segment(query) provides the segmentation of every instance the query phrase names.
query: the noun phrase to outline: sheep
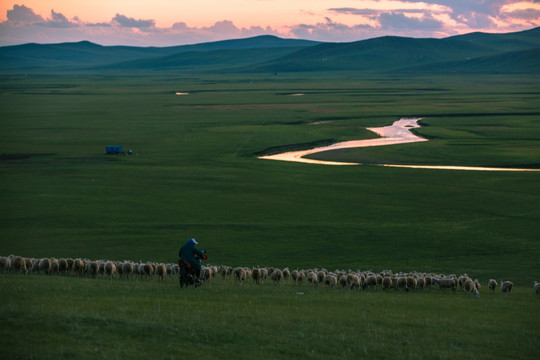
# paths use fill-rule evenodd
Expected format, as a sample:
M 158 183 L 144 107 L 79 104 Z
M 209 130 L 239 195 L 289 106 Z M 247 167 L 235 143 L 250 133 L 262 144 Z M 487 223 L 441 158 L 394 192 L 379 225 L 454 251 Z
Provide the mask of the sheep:
M 52 274 L 57 274 L 59 271 L 59 263 L 57 259 L 53 258 L 50 259 L 51 264 L 51 268 L 50 270 Z
M 85 266 L 84 267 L 84 262 L 80 259 L 75 259 L 73 263 L 72 269 L 74 273 L 78 275 L 78 276 L 82 276 Z
M 273 280 L 276 285 L 279 285 L 280 281 L 283 279 L 283 275 L 281 270 L 279 269 L 274 269 L 274 270 L 271 275 L 272 280 Z
M 536 294 L 539 299 L 540 297 L 540 282 L 534 281 L 534 289 Z
M 98 261 L 99 266 L 98 268 L 98 272 L 100 275 L 104 276 L 105 272 L 105 261 Z
M 323 270 L 321 270 L 317 272 L 318 281 L 319 283 L 323 282 L 324 277 L 327 275 L 327 272 Z
M 67 274 L 68 266 L 67 260 L 63 258 L 62 258 L 58 260 L 59 269 L 58 267 L 58 269 L 61 274 Z
M 11 262 L 11 267 L 14 272 L 19 273 L 25 273 L 27 272 L 26 263 L 25 259 L 20 256 L 15 256 Z
M 209 282 L 211 280 L 213 271 L 210 267 L 204 266 L 206 267 L 202 267 L 201 270 L 200 276 L 201 280 L 205 282 Z
M 323 280 L 323 284 L 327 285 L 329 287 L 333 288 L 337 286 L 337 284 L 338 280 L 337 280 L 336 276 L 330 274 L 326 276 L 325 276 Z
M 134 268 L 133 263 L 129 261 L 125 261 L 122 265 L 122 276 L 124 276 L 129 279 L 130 278 L 133 276 Z
M 86 267 L 86 272 L 91 276 L 94 278 L 95 278 L 98 273 L 99 269 L 99 264 L 96 260 L 89 262 Z
M 68 258 L 66 259 L 67 265 L 67 270 L 68 272 L 72 270 L 73 268 L 74 263 L 74 259 L 70 258 Z
M 238 281 L 239 285 L 242 285 L 242 283 L 245 279 L 246 281 L 246 274 L 245 270 L 241 267 L 238 267 L 233 270 L 234 278 Z
M 141 276 L 144 276 L 147 280 L 151 277 L 150 276 L 154 275 L 155 270 L 153 265 L 150 263 L 145 263 L 147 264 L 142 264 L 142 272 Z
M 51 270 L 51 260 L 48 258 L 42 258 L 39 262 L 39 270 L 40 272 L 44 272 L 45 274 L 49 274 Z
M 225 280 L 227 276 L 231 274 L 231 271 L 229 267 L 221 265 L 218 269 L 218 273 L 222 275 L 222 279 Z
M 500 281 L 499 285 L 501 288 L 501 292 L 506 294 L 504 295 L 506 296 L 511 293 L 512 289 L 514 285 L 512 282 L 508 281 Z
M 262 268 L 260 269 L 261 271 L 261 281 L 263 284 L 266 280 L 268 276 L 268 270 L 266 268 Z
M 412 276 L 408 276 L 406 279 L 406 287 L 410 290 L 415 290 L 417 286 L 417 279 Z
M 297 270 L 293 270 L 292 274 L 291 272 L 291 277 L 297 286 L 301 285 L 304 278 L 306 278 L 306 276 L 304 272 Z
M 257 267 L 254 267 L 252 270 L 251 276 L 254 281 L 258 286 L 261 279 L 261 269 Z
M 393 284 L 392 279 L 391 277 L 384 277 L 381 285 L 383 290 L 386 290 L 391 288 Z
M 34 274 L 38 274 L 40 270 L 40 261 L 37 259 L 32 262 L 31 272 Z
M 307 277 L 307 281 L 313 285 L 315 287 L 317 287 L 319 282 L 319 279 L 316 273 L 312 271 L 309 271 L 306 277 Z
M 105 272 L 109 277 L 111 280 L 116 270 L 116 266 L 113 262 L 109 261 L 107 261 L 104 266 Z
M 165 275 L 167 274 L 167 269 L 165 264 L 161 263 L 155 265 L 155 274 L 160 278 L 158 279 L 163 280 Z
M 477 290 L 479 291 L 481 289 L 481 285 L 478 279 L 475 279 L 474 282 Z
M 488 283 L 488 287 L 492 292 L 493 293 L 494 293 L 497 286 L 498 285 L 496 280 L 494 279 L 490 279 Z
M 425 288 L 426 284 L 426 278 L 425 278 L 421 276 L 417 280 L 417 287 L 421 290 Z
M 376 276 L 372 275 L 369 275 L 365 280 L 363 283 L 362 287 L 363 291 L 367 286 L 370 286 L 372 288 L 376 286 L 377 285 L 377 281 Z
M 432 278 L 432 284 L 437 284 L 441 290 L 444 289 L 450 288 L 454 294 L 456 292 L 457 284 L 457 279 L 455 278 Z
M 351 290 L 354 289 L 359 289 L 361 285 L 361 281 L 359 277 L 355 274 L 349 274 L 347 277 L 347 285 Z M 353 276 L 348 276 L 351 275 Z
M 339 286 L 340 284 L 344 290 L 347 286 L 347 276 L 343 274 L 341 274 L 338 279 Z
M 469 277 L 463 284 L 463 289 L 469 296 L 472 292 L 476 298 L 480 297 L 480 295 L 476 286 L 475 282 L 471 279 Z
M 288 268 L 284 268 L 282 272 L 284 281 L 287 281 L 289 279 L 290 275 L 290 270 Z
M 28 272 L 32 270 L 33 268 L 33 266 L 34 260 L 29 258 L 26 258 L 25 261 L 26 269 L 27 269 L 26 271 Z

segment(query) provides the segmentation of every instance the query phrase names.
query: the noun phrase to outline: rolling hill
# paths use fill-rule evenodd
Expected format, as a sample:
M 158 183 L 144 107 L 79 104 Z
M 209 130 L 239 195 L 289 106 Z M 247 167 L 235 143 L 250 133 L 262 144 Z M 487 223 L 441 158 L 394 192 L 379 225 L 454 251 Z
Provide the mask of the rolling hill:
M 346 43 L 325 43 L 294 39 L 284 39 L 268 35 L 249 38 L 171 47 L 153 47 L 103 46 L 87 42 L 52 44 L 27 44 L 0 48 L 0 67 L 3 72 L 18 71 L 151 71 L 189 70 L 248 73 L 253 72 L 289 72 L 346 71 L 415 73 L 454 72 L 475 73 L 540 73 L 540 27 L 525 31 L 499 34 L 477 32 L 442 39 L 387 36 Z

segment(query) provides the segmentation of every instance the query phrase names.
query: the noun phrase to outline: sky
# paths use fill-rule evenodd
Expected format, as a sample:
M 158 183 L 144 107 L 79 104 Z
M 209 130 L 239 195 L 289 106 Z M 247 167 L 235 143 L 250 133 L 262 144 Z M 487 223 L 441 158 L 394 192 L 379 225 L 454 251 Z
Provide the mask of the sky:
M 478 31 L 494 33 L 520 31 L 540 26 L 540 0 L 190 0 L 22 0 L 16 1 L 0 0 L 0 46 L 28 43 L 50 43 L 88 41 L 103 45 L 170 46 L 248 37 L 266 34 L 287 38 L 297 38 L 322 41 L 347 42 L 388 35 L 411 37 L 438 38 Z

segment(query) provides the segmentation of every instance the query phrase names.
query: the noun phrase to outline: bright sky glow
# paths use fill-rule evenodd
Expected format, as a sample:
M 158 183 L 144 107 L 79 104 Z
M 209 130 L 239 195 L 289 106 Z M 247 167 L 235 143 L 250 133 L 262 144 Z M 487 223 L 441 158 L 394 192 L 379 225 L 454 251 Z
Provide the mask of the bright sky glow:
M 2 0 L 0 4 L 0 46 L 30 42 L 46 43 L 87 40 L 106 45 L 118 44 L 167 46 L 269 34 L 285 37 L 330 41 L 353 41 L 385 35 L 417 37 L 443 37 L 475 31 L 494 32 L 520 31 L 540 26 L 540 0 L 315 0 L 199 0 L 195 1 L 175 0 L 23 0 L 16 1 Z

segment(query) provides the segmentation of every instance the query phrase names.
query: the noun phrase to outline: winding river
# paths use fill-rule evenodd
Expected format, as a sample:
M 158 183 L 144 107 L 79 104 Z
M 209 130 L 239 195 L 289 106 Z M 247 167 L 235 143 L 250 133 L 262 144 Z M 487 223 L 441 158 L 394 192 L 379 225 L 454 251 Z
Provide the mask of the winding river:
M 340 149 L 377 146 L 391 145 L 416 142 L 428 141 L 427 139 L 414 135 L 409 129 L 421 127 L 418 123 L 420 118 L 405 118 L 394 122 L 391 126 L 372 128 L 366 128 L 382 137 L 380 138 L 340 142 L 327 146 L 304 150 L 287 152 L 259 157 L 261 159 L 275 160 L 327 165 L 362 165 L 360 163 L 325 161 L 304 158 L 304 156 L 321 152 Z M 503 168 L 481 167 L 459 166 L 441 166 L 419 165 L 404 165 L 380 164 L 380 166 L 393 167 L 424 169 L 453 170 L 486 171 L 518 171 L 522 172 L 535 171 L 540 171 L 539 169 Z

